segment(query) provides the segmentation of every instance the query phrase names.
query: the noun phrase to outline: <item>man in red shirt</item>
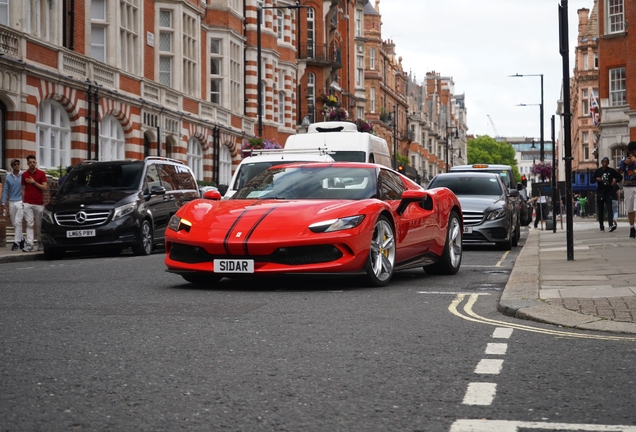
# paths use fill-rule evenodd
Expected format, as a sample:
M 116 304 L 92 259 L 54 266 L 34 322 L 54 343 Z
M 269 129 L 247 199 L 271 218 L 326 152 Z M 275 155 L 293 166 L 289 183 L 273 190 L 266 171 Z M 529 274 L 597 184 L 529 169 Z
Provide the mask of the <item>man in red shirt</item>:
M 24 215 L 27 225 L 27 243 L 22 251 L 27 252 L 32 252 L 34 241 L 34 219 L 37 225 L 37 229 L 38 251 L 43 250 L 41 239 L 41 226 L 44 204 L 44 200 L 43 191 L 47 189 L 47 180 L 45 172 L 38 169 L 35 155 L 27 155 L 28 170 L 22 174 L 22 191 Z

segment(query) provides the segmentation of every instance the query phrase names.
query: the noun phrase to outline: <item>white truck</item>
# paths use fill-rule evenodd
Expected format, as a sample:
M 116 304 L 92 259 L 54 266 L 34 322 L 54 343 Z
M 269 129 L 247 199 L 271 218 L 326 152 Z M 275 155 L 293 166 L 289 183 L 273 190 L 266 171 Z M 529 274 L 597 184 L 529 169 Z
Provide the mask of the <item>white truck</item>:
M 387 143 L 383 138 L 364 132 L 358 132 L 356 124 L 349 122 L 319 122 L 310 125 L 307 133 L 293 135 L 288 138 L 285 144 L 285 149 L 310 149 L 327 148 L 333 158 L 338 161 L 377 163 L 392 168 L 392 162 Z

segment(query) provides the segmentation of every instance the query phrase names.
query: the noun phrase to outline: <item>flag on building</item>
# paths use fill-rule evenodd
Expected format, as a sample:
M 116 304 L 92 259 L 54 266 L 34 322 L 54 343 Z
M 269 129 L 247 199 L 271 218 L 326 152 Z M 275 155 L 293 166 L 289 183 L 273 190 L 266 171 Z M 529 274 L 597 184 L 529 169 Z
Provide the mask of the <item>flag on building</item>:
M 590 117 L 592 118 L 594 126 L 599 126 L 600 122 L 600 108 L 594 94 L 594 92 L 592 88 L 589 89 L 590 93 L 589 106 Z

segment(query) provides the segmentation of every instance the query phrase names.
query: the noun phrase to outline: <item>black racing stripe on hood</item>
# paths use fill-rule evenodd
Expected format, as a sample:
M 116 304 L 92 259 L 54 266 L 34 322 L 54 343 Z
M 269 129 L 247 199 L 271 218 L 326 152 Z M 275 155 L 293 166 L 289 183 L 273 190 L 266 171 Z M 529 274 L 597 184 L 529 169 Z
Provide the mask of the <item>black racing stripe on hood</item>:
M 265 213 L 258 219 L 254 225 L 249 231 L 245 238 L 243 246 L 245 255 L 247 256 L 249 255 L 248 250 L 248 243 L 249 239 L 256 229 L 265 218 L 275 210 L 278 206 L 273 206 L 272 208 Z
M 249 208 L 247 208 L 243 210 L 243 212 L 236 219 L 228 230 L 224 239 L 223 245 L 227 255 L 231 257 L 231 253 L 230 251 L 228 242 L 229 242 L 230 235 L 233 230 L 235 227 L 245 215 L 249 210 Z

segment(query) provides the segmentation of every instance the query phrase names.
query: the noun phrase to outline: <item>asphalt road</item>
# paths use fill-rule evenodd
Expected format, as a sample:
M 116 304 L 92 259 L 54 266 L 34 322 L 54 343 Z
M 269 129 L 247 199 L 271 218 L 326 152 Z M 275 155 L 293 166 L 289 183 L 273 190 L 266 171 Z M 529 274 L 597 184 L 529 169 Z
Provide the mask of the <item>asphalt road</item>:
M 122 256 L 117 258 L 83 257 L 0 265 L 0 342 L 0 430 L 271 431 L 467 431 L 467 420 L 478 419 L 484 430 L 500 430 L 497 425 L 518 422 L 528 429 L 556 430 L 555 424 L 596 424 L 601 431 L 609 425 L 636 425 L 636 385 L 636 340 L 608 335 L 569 331 L 500 315 L 495 308 L 519 248 L 507 254 L 491 247 L 467 247 L 461 271 L 454 277 L 430 276 L 419 270 L 398 273 L 388 288 L 368 288 L 356 278 L 284 278 L 224 280 L 213 288 L 198 288 L 183 281 L 179 276 L 164 272 L 161 252 L 147 257 Z

